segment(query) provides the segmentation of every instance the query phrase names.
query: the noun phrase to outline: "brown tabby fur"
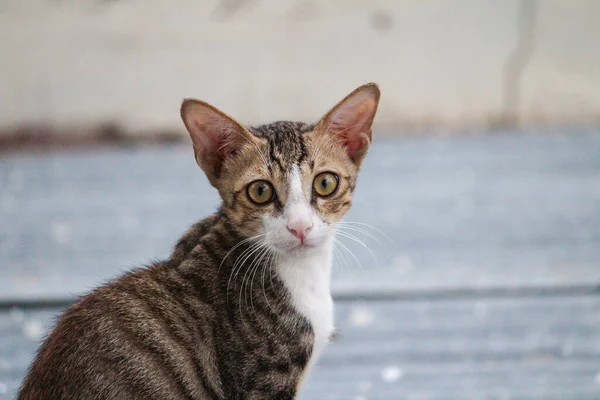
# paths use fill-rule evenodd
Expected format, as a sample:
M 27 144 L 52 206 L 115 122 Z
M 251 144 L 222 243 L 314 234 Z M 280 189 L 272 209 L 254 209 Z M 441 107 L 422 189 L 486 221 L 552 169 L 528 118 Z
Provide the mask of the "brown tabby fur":
M 341 184 L 334 197 L 326 199 L 314 199 L 310 202 L 322 219 L 330 223 L 336 223 L 349 209 L 360 163 L 368 146 L 353 159 L 339 141 L 327 139 L 325 124 L 310 125 L 290 122 L 278 122 L 246 130 L 252 134 L 252 143 L 241 145 L 214 175 L 207 174 L 224 201 L 217 213 L 195 224 L 179 241 L 169 259 L 131 272 L 93 291 L 68 308 L 41 347 L 22 386 L 18 400 L 58 399 L 157 399 L 166 400 L 221 399 L 293 399 L 311 356 L 314 336 L 310 322 L 292 306 L 287 290 L 268 264 L 259 270 L 263 273 L 248 274 L 246 270 L 233 276 L 234 263 L 250 244 L 240 244 L 245 238 L 258 233 L 263 213 L 280 213 L 286 202 L 286 172 L 293 163 L 300 166 L 303 179 L 310 185 L 314 174 L 325 169 L 339 174 Z M 250 202 L 245 193 L 247 183 L 267 175 L 277 191 L 278 199 L 268 206 L 258 207 Z M 367 85 L 362 90 L 376 91 L 376 101 L 379 95 L 375 85 Z

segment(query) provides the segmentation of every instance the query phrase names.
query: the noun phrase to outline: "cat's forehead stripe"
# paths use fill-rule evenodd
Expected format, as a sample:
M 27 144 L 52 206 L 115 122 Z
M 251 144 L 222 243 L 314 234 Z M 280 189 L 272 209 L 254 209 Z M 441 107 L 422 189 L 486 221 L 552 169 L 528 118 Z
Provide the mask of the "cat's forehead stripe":
M 267 139 L 269 146 L 269 155 L 272 161 L 283 171 L 289 171 L 293 165 L 302 163 L 307 159 L 308 153 L 304 134 L 313 130 L 314 126 L 299 122 L 279 121 L 270 124 L 266 124 L 258 127 L 252 128 L 252 132 L 257 136 Z

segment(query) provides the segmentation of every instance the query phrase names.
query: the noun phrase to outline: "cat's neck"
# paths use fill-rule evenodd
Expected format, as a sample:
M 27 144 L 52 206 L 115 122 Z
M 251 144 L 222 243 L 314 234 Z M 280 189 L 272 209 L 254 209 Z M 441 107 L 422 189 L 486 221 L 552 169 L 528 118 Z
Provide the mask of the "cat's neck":
M 332 263 L 332 241 L 329 240 L 318 248 L 301 256 L 283 258 L 276 267 L 278 275 L 289 292 L 292 303 L 298 312 L 306 317 L 310 323 L 314 333 L 313 357 L 311 359 L 311 365 L 327 343 L 334 329 L 333 318 L 333 302 L 330 290 L 330 286 Z
M 312 290 L 330 293 L 330 286 L 332 263 L 332 252 L 333 248 L 331 240 L 328 240 L 315 249 L 297 254 L 281 257 L 280 261 L 276 267 L 277 271 L 282 277 L 285 276 L 290 278 L 298 284 L 304 280 L 313 278 L 308 286 Z

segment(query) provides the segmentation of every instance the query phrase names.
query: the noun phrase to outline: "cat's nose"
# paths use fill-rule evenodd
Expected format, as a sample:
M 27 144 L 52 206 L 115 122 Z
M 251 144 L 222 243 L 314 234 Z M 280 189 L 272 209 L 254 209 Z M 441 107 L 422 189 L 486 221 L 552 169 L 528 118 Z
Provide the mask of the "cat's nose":
M 306 222 L 301 220 L 288 224 L 287 227 L 288 231 L 300 239 L 301 243 L 304 243 L 306 236 L 312 227 L 312 221 Z

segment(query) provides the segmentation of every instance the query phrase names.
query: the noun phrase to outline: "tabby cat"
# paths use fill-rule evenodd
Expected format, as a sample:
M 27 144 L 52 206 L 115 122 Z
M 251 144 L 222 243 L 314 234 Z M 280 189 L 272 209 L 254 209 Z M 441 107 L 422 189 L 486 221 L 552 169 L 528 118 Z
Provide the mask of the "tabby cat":
M 216 214 L 195 224 L 179 241 L 169 259 L 128 273 L 81 298 L 65 311 L 41 347 L 21 388 L 18 399 L 158 399 L 162 400 L 221 399 L 294 399 L 309 367 L 326 344 L 333 330 L 333 305 L 330 288 L 333 237 L 337 223 L 350 208 L 359 168 L 371 142 L 371 127 L 381 94 L 376 84 L 366 84 L 353 91 L 314 125 L 295 122 L 277 122 L 252 128 L 244 126 L 207 103 L 190 98 L 182 103 L 181 116 L 192 140 L 196 160 L 222 198 L 222 205 Z

